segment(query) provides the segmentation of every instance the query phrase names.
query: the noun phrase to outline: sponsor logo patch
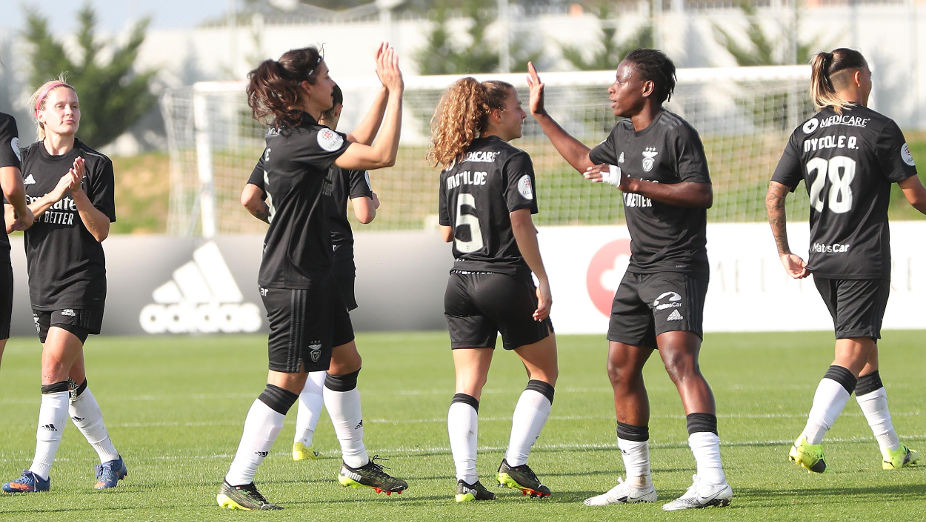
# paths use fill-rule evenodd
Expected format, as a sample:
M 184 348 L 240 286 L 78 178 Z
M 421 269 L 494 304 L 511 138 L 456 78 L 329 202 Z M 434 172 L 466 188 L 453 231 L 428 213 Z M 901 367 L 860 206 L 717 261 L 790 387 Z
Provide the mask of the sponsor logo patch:
M 819 124 L 818 120 L 816 118 L 812 118 L 803 124 L 802 129 L 805 134 L 810 134 L 814 132 L 818 128 Z
M 904 143 L 901 149 L 901 157 L 905 164 L 911 166 L 915 166 L 915 162 L 911 152 L 907 143 Z
M 10 145 L 13 151 L 17 158 L 20 162 L 22 161 L 21 152 L 19 146 L 19 141 L 18 137 L 13 137 L 10 142 Z
M 317 141 L 320 147 L 325 150 L 331 152 L 337 150 L 342 146 L 343 140 L 341 135 L 329 129 L 325 128 L 320 130 L 317 134 Z
M 523 175 L 518 182 L 518 191 L 520 195 L 524 198 L 528 200 L 534 200 L 533 188 L 529 175 Z

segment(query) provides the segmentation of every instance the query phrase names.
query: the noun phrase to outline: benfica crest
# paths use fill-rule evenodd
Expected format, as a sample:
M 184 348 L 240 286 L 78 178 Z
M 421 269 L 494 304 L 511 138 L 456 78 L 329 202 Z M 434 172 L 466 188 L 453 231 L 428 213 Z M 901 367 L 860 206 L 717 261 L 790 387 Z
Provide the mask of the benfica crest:
M 642 165 L 644 172 L 649 172 L 653 169 L 655 162 L 655 158 L 658 153 L 654 147 L 647 147 L 642 154 L 643 156 Z

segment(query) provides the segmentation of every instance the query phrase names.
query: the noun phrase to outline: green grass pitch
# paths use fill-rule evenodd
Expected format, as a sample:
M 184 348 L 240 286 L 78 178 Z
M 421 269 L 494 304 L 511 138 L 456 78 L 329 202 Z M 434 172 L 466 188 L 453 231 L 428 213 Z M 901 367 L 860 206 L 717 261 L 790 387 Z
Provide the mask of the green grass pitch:
M 723 460 L 735 496 L 730 507 L 665 514 L 660 505 L 684 492 L 694 471 L 681 403 L 656 354 L 647 365 L 646 379 L 652 406 L 650 430 L 653 477 L 661 501 L 654 504 L 587 508 L 581 500 L 610 488 L 624 471 L 615 442 L 615 421 L 605 369 L 606 342 L 599 336 L 559 336 L 560 373 L 552 414 L 531 455 L 530 464 L 553 492 L 551 499 L 531 499 L 494 487 L 494 473 L 506 446 L 514 404 L 527 379 L 515 355 L 498 350 L 481 403 L 478 466 L 482 481 L 499 495 L 497 502 L 454 504 L 455 483 L 446 430 L 446 413 L 453 390 L 453 373 L 446 332 L 427 333 L 363 333 L 357 339 L 365 364 L 358 383 L 363 396 L 366 443 L 370 453 L 390 458 L 385 464 L 411 484 L 405 494 L 388 496 L 368 490 L 343 489 L 336 482 L 340 451 L 326 415 L 314 439 L 323 459 L 296 463 L 290 459 L 295 409 L 255 479 L 263 494 L 286 510 L 262 513 L 229 513 L 217 507 L 214 496 L 235 451 L 247 409 L 264 386 L 266 371 L 265 338 L 256 336 L 179 338 L 159 337 L 139 338 L 91 337 L 85 350 L 90 386 L 101 405 L 111 435 L 128 466 L 129 475 L 115 490 L 94 491 L 96 455 L 73 426 L 67 427 L 52 473 L 52 492 L 0 497 L 0 517 L 24 520 L 195 520 L 207 519 L 424 520 L 584 520 L 619 519 L 911 520 L 926 517 L 926 470 L 923 466 L 892 472 L 881 471 L 878 447 L 854 399 L 824 441 L 829 472 L 814 476 L 786 462 L 788 446 L 802 429 L 814 390 L 832 358 L 831 333 L 708 334 L 700 362 L 717 398 Z M 6 347 L 0 377 L 0 480 L 12 480 L 31 463 L 39 402 L 40 347 L 35 339 L 12 339 Z M 926 453 L 926 418 L 921 410 L 926 390 L 923 377 L 922 332 L 889 331 L 881 342 L 881 366 L 895 425 L 905 443 Z

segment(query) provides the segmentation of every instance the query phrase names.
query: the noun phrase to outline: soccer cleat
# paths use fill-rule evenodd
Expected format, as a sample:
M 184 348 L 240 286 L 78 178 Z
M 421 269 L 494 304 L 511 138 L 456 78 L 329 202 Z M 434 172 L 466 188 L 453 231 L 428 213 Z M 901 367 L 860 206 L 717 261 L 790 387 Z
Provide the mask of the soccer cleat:
M 248 484 L 237 486 L 230 485 L 227 481 L 223 481 L 216 498 L 218 505 L 223 508 L 235 510 L 235 509 L 246 510 L 276 510 L 283 509 L 281 506 L 270 504 L 257 489 L 253 482 Z
M 301 442 L 294 442 L 292 450 L 292 458 L 294 461 L 298 461 L 310 459 L 314 460 L 319 458 L 319 452 L 312 446 L 306 446 Z
M 732 489 L 726 481 L 722 484 L 714 485 L 701 484 L 697 475 L 693 475 L 693 483 L 681 497 L 664 505 L 662 510 L 671 511 L 689 509 L 696 509 L 714 506 L 720 507 L 729 506 L 733 495 Z
M 391 476 L 383 470 L 385 467 L 373 461 L 381 458 L 375 455 L 366 465 L 357 468 L 353 468 L 342 462 L 342 467 L 339 473 L 338 481 L 342 486 L 347 487 L 359 488 L 360 486 L 373 488 L 377 493 L 384 492 L 388 495 L 394 492 L 399 494 L 408 487 L 407 481 Z
M 656 491 L 652 484 L 646 487 L 641 488 L 632 486 L 630 483 L 624 482 L 622 478 L 618 478 L 618 484 L 603 494 L 585 499 L 584 504 L 587 506 L 601 506 L 614 504 L 652 502 L 656 501 L 658 498 Z
M 478 480 L 472 485 L 468 484 L 462 480 L 458 480 L 457 487 L 457 491 L 455 499 L 457 503 L 464 502 L 482 500 L 496 500 L 496 495 L 485 488 Z
M 883 470 L 892 470 L 899 469 L 904 467 L 916 465 L 919 459 L 919 453 L 902 445 L 893 451 L 889 450 L 882 450 L 883 459 L 882 466 Z
M 503 459 L 498 469 L 497 481 L 500 487 L 506 487 L 520 490 L 523 495 L 529 495 L 532 497 L 547 497 L 551 495 L 549 488 L 542 484 L 531 469 L 527 464 L 512 467 L 508 464 L 506 459 Z
M 822 473 L 826 470 L 826 465 L 821 444 L 812 445 L 807 442 L 806 437 L 802 435 L 794 444 L 789 452 L 789 460 L 811 472 L 818 473 Z
M 127 469 L 121 456 L 118 459 L 105 462 L 95 467 L 96 475 L 98 480 L 94 488 L 98 490 L 110 488 L 117 486 L 119 480 L 124 479 L 127 475 Z
M 23 493 L 48 491 L 50 488 L 50 477 L 47 479 L 43 479 L 33 472 L 29 470 L 24 470 L 21 477 L 7 483 L 2 486 L 2 491 L 9 493 Z

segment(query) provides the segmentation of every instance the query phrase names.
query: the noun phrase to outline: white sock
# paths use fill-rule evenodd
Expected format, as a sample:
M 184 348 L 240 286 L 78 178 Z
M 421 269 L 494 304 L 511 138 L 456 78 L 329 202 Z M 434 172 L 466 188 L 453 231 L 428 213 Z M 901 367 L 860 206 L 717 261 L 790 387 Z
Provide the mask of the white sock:
M 306 382 L 297 402 L 297 416 L 294 443 L 299 442 L 310 448 L 313 444 L 314 433 L 320 417 L 324 402 L 323 393 L 324 382 L 326 375 L 325 371 L 309 372 Z
M 344 463 L 351 467 L 356 468 L 367 464 L 370 460 L 363 441 L 363 430 L 360 391 L 356 388 L 343 392 L 334 391 L 325 386 L 323 391 L 324 399 L 324 404 L 327 409 L 340 444 Z
M 285 416 L 272 409 L 258 398 L 252 405 L 246 417 L 242 436 L 234 459 L 225 478 L 228 483 L 234 486 L 252 483 L 257 469 L 269 452 L 279 432 L 283 426 Z
M 636 487 L 646 487 L 652 485 L 648 443 L 648 441 L 632 441 L 618 438 L 618 448 L 620 449 L 625 468 L 627 482 Z
M 547 420 L 551 409 L 551 401 L 541 393 L 532 389 L 525 389 L 520 396 L 515 408 L 512 420 L 512 427 L 508 447 L 505 458 L 511 467 L 526 464 L 531 449 Z
M 69 391 L 62 391 L 42 394 L 36 436 L 36 447 L 34 459 L 29 469 L 44 479 L 48 479 L 50 469 L 61 441 L 67 420 L 69 396 Z
M 101 463 L 119 459 L 119 454 L 115 449 L 105 426 L 100 408 L 95 398 L 89 388 L 85 388 L 76 399 L 70 402 L 69 414 L 74 424 L 85 437 L 88 442 L 97 452 Z
M 688 439 L 688 443 L 696 461 L 697 475 L 700 483 L 704 484 L 715 485 L 724 484 L 726 481 L 721 460 L 719 445 L 720 441 L 718 435 L 712 432 L 697 432 L 690 435 Z
M 808 416 L 807 423 L 802 433 L 806 438 L 809 444 L 820 444 L 825 434 L 833 425 L 851 396 L 840 383 L 828 378 L 822 378 L 814 395 L 812 407 Z
M 881 387 L 876 390 L 861 396 L 856 396 L 857 401 L 872 431 L 878 442 L 882 452 L 889 450 L 896 450 L 900 445 L 899 439 L 892 425 L 885 388 Z
M 472 485 L 478 480 L 478 474 L 476 470 L 477 443 L 478 431 L 478 413 L 471 405 L 463 402 L 452 402 L 449 409 L 447 424 L 451 450 L 456 469 L 456 478 Z

